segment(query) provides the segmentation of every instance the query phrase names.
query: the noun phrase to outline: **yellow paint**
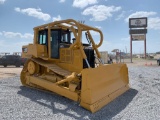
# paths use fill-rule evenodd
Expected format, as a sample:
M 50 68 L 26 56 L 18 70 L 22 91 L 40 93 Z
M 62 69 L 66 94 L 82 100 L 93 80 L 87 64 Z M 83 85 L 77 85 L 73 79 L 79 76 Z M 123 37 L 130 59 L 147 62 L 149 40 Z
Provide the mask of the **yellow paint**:
M 129 89 L 129 85 L 128 70 L 126 64 L 115 64 L 105 65 L 100 62 L 98 67 L 92 68 L 83 68 L 84 59 L 87 59 L 87 55 L 85 53 L 84 49 L 92 49 L 82 45 L 82 32 L 86 32 L 91 43 L 92 48 L 95 52 L 96 56 L 101 60 L 101 56 L 98 50 L 98 48 L 102 45 L 103 41 L 103 36 L 102 32 L 98 29 L 84 24 L 79 23 L 72 19 L 65 20 L 57 21 L 42 25 L 34 28 L 34 37 L 33 44 L 25 45 L 22 48 L 22 57 L 29 59 L 24 66 L 21 75 L 21 80 L 22 84 L 26 86 L 30 86 L 35 88 L 48 90 L 56 93 L 60 95 L 79 102 L 81 106 L 89 110 L 94 113 L 99 110 L 107 104 L 123 93 Z M 50 37 L 52 29 L 57 30 L 69 30 L 73 32 L 74 37 L 77 40 L 73 43 L 67 44 L 68 47 L 59 47 L 59 59 L 51 59 L 51 48 Z M 42 30 L 46 30 L 48 37 L 47 41 L 48 45 L 42 45 L 38 44 L 38 33 Z M 100 37 L 100 43 L 96 44 L 91 34 L 91 30 L 99 33 Z

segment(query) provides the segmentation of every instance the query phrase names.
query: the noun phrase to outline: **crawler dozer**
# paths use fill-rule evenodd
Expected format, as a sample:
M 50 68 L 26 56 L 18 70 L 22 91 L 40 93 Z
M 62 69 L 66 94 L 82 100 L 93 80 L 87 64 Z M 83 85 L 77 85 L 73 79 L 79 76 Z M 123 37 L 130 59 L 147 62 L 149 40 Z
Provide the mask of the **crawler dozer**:
M 99 110 L 129 89 L 128 70 L 126 64 L 103 64 L 98 48 L 102 45 L 103 40 L 103 36 L 102 31 L 98 29 L 78 22 L 72 19 L 67 19 L 53 22 L 39 26 L 34 28 L 34 39 L 32 44 L 22 46 L 22 58 L 28 58 L 21 72 L 21 76 L 20 77 L 22 85 L 36 88 L 53 92 L 70 99 L 79 102 L 81 106 L 89 110 L 93 113 Z M 93 32 L 99 34 L 99 38 L 97 38 L 101 40 L 95 40 L 99 43 L 96 44 L 92 36 Z

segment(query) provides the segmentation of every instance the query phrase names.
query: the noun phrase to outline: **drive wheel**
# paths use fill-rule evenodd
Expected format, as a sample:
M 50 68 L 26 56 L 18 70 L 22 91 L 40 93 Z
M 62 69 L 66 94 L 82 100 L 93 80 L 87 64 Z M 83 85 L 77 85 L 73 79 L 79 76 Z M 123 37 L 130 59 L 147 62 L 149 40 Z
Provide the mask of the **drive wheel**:
M 29 74 L 32 74 L 30 75 L 38 73 L 40 68 L 38 64 L 32 61 L 29 61 L 27 67 L 27 71 L 28 69 Z

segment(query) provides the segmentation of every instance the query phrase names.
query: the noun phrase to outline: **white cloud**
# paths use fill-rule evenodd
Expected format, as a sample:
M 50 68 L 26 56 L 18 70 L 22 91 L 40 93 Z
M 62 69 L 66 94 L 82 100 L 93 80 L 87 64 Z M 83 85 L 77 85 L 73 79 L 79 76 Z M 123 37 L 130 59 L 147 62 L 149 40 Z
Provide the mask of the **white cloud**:
M 17 42 L 12 45 L 22 48 L 23 45 L 29 45 L 27 44 L 32 43 L 32 41 L 28 42 Z
M 59 14 L 57 17 L 53 17 L 53 21 L 57 21 L 61 20 L 61 16 Z
M 65 0 L 61 0 L 58 2 L 62 3 L 66 1 Z
M 85 9 L 82 13 L 84 15 L 92 15 L 92 18 L 89 20 L 94 21 L 102 21 L 108 19 L 110 17 L 112 17 L 112 13 L 117 11 L 121 10 L 121 7 L 110 6 L 100 5 L 95 5 L 90 7 L 89 7 Z
M 21 52 L 22 48 L 23 45 L 27 45 L 33 41 L 27 41 L 25 42 L 21 41 L 15 42 L 11 44 L 10 43 L 9 45 L 7 40 L 0 40 L 0 51 L 3 52 L 9 52 L 11 54 L 14 52 Z
M 3 46 L 4 40 L 0 39 L 0 47 Z
M 143 17 L 147 17 L 152 16 L 158 14 L 155 12 L 150 12 L 140 11 L 138 12 L 132 13 L 132 14 L 128 16 L 125 20 L 127 23 L 129 20 L 129 18 L 134 18 Z
M 22 34 L 17 32 L 16 33 L 12 32 L 9 32 L 3 31 L 2 34 L 3 35 L 7 38 L 22 38 L 29 39 L 33 39 L 33 35 L 29 33 Z
M 130 37 L 125 37 L 127 38 L 121 38 L 122 41 L 130 41 Z
M 98 1 L 96 0 L 74 0 L 73 3 L 73 5 L 71 6 L 79 8 L 83 8 L 89 5 L 98 3 Z
M 100 26 L 95 26 L 96 28 L 101 29 L 103 28 Z
M 1 31 L 0 34 L 1 35 L 2 35 Z
M 91 35 L 100 35 L 99 32 L 97 32 L 92 30 L 90 31 Z
M 50 20 L 51 16 L 48 14 L 42 12 L 40 8 L 37 9 L 33 8 L 31 8 L 21 9 L 17 7 L 16 6 L 15 11 L 25 14 L 27 14 L 29 16 L 35 17 L 39 19 L 41 19 L 45 21 L 46 21 Z
M 3 3 L 7 0 L 0 0 L 0 4 L 5 4 Z
M 124 18 L 125 11 L 121 11 L 123 12 L 119 15 L 117 17 L 115 20 L 121 20 L 119 19 Z
M 105 40 L 104 39 L 102 45 L 98 48 L 100 52 L 101 51 L 108 51 L 109 49 L 110 46 L 111 48 L 111 43 L 109 41 Z M 112 47 L 112 49 L 113 49 L 113 48 Z
M 159 29 L 160 31 L 160 18 L 158 17 L 154 18 L 149 18 L 148 21 L 148 27 L 149 29 L 153 29 L 158 30 Z
M 93 35 L 100 35 L 99 32 L 97 32 L 92 30 L 89 32 Z M 96 28 L 101 29 L 103 28 L 100 26 L 95 26 Z

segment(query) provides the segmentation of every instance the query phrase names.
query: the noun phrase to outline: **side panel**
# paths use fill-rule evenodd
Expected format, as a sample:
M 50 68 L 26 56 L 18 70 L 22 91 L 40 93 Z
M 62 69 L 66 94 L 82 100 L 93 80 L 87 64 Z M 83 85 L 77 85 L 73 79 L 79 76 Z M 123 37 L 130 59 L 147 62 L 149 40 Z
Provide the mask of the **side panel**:
M 83 60 L 80 50 L 79 51 L 78 49 L 72 50 L 68 48 L 60 48 L 60 62 L 56 64 L 59 64 L 57 65 L 64 69 L 66 69 L 72 72 L 76 72 L 79 73 L 82 71 L 83 67 Z
M 32 56 L 37 57 L 47 57 L 48 56 L 47 53 L 47 49 L 45 45 L 35 44 L 30 44 L 26 46 L 23 46 L 22 49 L 22 58 L 28 58 Z
M 71 50 L 68 48 L 60 48 L 60 62 L 63 63 L 73 64 L 73 50 Z

